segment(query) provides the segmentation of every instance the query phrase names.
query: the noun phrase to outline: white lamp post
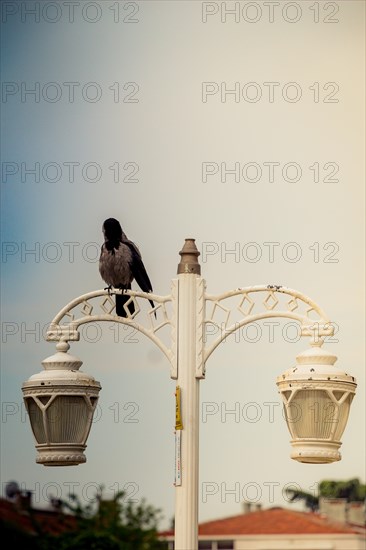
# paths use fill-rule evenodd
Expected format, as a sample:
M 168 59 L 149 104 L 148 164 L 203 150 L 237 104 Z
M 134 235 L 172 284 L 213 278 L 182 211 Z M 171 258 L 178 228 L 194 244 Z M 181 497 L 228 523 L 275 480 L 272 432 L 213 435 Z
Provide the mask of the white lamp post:
M 177 381 L 175 545 L 176 550 L 198 549 L 199 382 L 205 378 L 206 361 L 219 344 L 228 336 L 245 325 L 263 319 L 277 317 L 294 319 L 300 324 L 302 336 L 310 336 L 312 347 L 297 357 L 297 365 L 277 378 L 277 384 L 283 399 L 288 427 L 292 437 L 292 459 L 307 463 L 327 463 L 340 460 L 340 439 L 344 431 L 356 385 L 355 378 L 333 366 L 336 360 L 334 355 L 321 349 L 325 337 L 333 334 L 333 329 L 328 318 L 315 302 L 297 291 L 274 285 L 241 288 L 216 296 L 205 293 L 205 280 L 200 276 L 199 253 L 193 239 L 186 239 L 178 269 L 178 278 L 173 280 L 171 295 L 163 296 L 132 291 L 126 291 L 135 306 L 134 313 L 126 318 L 115 316 L 115 304 L 107 290 L 91 292 L 75 299 L 61 310 L 54 319 L 47 334 L 47 341 L 58 341 L 56 354 L 43 361 L 44 371 L 31 377 L 22 387 L 38 451 L 37 462 L 46 465 L 75 465 L 85 462 L 84 451 L 101 385 L 90 376 L 80 371 L 81 361 L 68 354 L 69 342 L 80 339 L 79 327 L 85 323 L 102 321 L 117 322 L 132 326 L 150 338 L 165 354 L 171 364 L 171 377 Z M 171 329 L 170 345 L 165 345 L 158 332 L 168 324 Z M 209 324 L 215 328 L 217 336 L 211 344 L 205 342 L 206 328 Z M 138 304 L 151 298 L 157 305 L 145 314 Z M 123 292 L 114 288 L 113 295 Z

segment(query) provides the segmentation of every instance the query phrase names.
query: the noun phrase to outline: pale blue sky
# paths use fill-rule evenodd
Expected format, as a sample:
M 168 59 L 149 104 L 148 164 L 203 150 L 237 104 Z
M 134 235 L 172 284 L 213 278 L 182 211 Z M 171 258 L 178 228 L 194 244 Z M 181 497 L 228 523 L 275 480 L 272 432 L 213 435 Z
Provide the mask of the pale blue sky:
M 102 241 L 101 224 L 106 217 L 118 217 L 127 235 L 139 245 L 156 293 L 167 294 L 179 260 L 178 253 L 186 237 L 195 237 L 200 251 L 215 250 L 215 254 L 201 256 L 202 270 L 210 294 L 256 284 L 276 283 L 294 288 L 313 298 L 339 326 L 338 341 L 327 346 L 339 356 L 338 364 L 357 377 L 359 386 L 343 441 L 343 461 L 329 466 L 299 465 L 290 459 L 290 437 L 281 415 L 274 378 L 295 363 L 295 355 L 307 348 L 307 342 L 285 343 L 280 325 L 271 344 L 266 326 L 258 343 L 250 343 L 251 336 L 221 345 L 208 362 L 206 380 L 201 383 L 201 403 L 217 403 L 220 412 L 256 402 L 263 413 L 257 422 L 213 415 L 201 427 L 200 520 L 239 513 L 241 497 L 256 498 L 248 489 L 260 487 L 262 504 L 288 505 L 281 494 L 286 483 L 295 482 L 307 491 L 323 478 L 365 477 L 364 466 L 364 81 L 364 3 L 355 1 L 319 4 L 319 23 L 311 2 L 297 2 L 299 12 L 283 12 L 283 1 L 271 22 L 263 2 L 256 2 L 258 22 L 248 23 L 241 12 L 238 24 L 232 17 L 221 23 L 220 2 L 210 3 L 217 12 L 202 22 L 203 2 L 120 2 L 119 23 L 114 22 L 116 2 L 103 1 L 75 6 L 74 23 L 62 1 L 58 12 L 40 12 L 39 22 L 23 8 L 36 2 L 14 2 L 17 13 L 4 12 L 2 34 L 2 79 L 9 95 L 3 96 L 2 271 L 2 408 L 1 483 L 14 479 L 33 491 L 40 505 L 50 493 L 66 496 L 71 486 L 87 498 L 96 484 L 105 484 L 108 493 L 125 486 L 163 510 L 167 522 L 174 512 L 174 386 L 166 359 L 141 335 L 138 343 L 114 343 L 111 327 L 103 327 L 103 337 L 96 343 L 82 341 L 72 345 L 71 352 L 84 360 L 83 368 L 101 381 L 100 408 L 89 439 L 86 464 L 77 468 L 49 469 L 36 465 L 32 433 L 22 411 L 21 383 L 40 369 L 40 362 L 55 349 L 42 339 L 41 329 L 64 305 L 80 294 L 103 287 L 95 257 Z M 263 171 L 259 182 L 236 181 L 232 174 L 224 184 L 217 173 L 202 181 L 202 165 L 207 161 L 232 168 L 256 162 Z M 239 86 L 240 96 L 227 95 L 224 103 L 219 92 L 202 101 L 203 82 L 215 83 L 219 91 Z M 281 174 L 286 164 L 295 162 L 302 172 L 298 182 L 286 181 Z M 252 241 L 262 253 L 258 262 L 250 262 L 245 252 Z M 125 422 L 131 402 L 138 408 L 137 423 Z M 301 256 L 297 262 L 290 261 L 288 243 L 294 243 Z M 279 163 L 273 183 L 268 179 L 268 163 Z M 214 495 L 203 497 L 208 482 L 221 489 Z M 39 85 L 39 102 L 23 91 Z M 40 181 L 26 171 L 39 162 Z M 276 403 L 274 422 L 269 422 L 268 402 Z M 137 182 L 123 181 L 138 164 Z M 248 101 L 255 89 L 263 95 L 257 103 Z M 268 243 L 277 243 L 273 262 L 269 256 Z M 275 83 L 273 101 L 269 101 L 269 82 Z M 238 247 L 239 261 L 225 251 Z M 302 93 L 297 102 L 288 100 L 295 91 Z M 114 179 L 116 162 L 120 168 L 119 182 Z M 77 163 L 72 181 L 69 163 Z M 255 12 L 245 12 L 246 18 L 256 18 Z M 74 243 L 74 258 L 66 243 Z M 318 165 L 320 182 L 314 181 Z

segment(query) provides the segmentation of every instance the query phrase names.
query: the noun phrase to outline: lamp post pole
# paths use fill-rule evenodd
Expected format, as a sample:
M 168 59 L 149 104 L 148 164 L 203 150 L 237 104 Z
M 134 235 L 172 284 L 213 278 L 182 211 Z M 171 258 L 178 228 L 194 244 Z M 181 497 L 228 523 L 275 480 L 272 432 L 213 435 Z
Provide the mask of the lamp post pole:
M 181 252 L 181 261 L 178 266 L 178 373 L 177 384 L 180 390 L 181 419 L 183 428 L 182 433 L 175 433 L 179 440 L 181 470 L 181 485 L 176 485 L 175 514 L 175 549 L 196 549 L 198 536 L 198 503 L 199 469 L 199 387 L 200 379 L 196 377 L 196 356 L 200 342 L 196 342 L 197 330 L 197 318 L 196 311 L 198 284 L 200 273 L 200 266 L 197 260 L 199 253 L 196 248 L 193 239 L 188 239 Z
M 312 300 L 298 291 L 276 285 L 263 285 L 240 288 L 215 296 L 205 293 L 205 282 L 200 273 L 199 254 L 193 239 L 186 239 L 178 268 L 178 279 L 173 279 L 171 295 L 161 296 L 150 293 L 127 291 L 129 298 L 125 305 L 134 304 L 133 313 L 123 318 L 115 315 L 115 303 L 107 290 L 91 292 L 75 299 L 64 307 L 53 320 L 47 333 L 47 340 L 56 342 L 57 353 L 42 362 L 44 370 L 24 382 L 22 389 L 38 452 L 37 462 L 47 466 L 77 465 L 86 461 L 84 453 L 101 384 L 79 369 L 82 363 L 78 358 L 68 354 L 69 342 L 80 340 L 79 327 L 86 323 L 106 321 L 129 325 L 144 334 L 162 350 L 171 365 L 171 378 L 177 382 L 176 429 L 175 550 L 196 550 L 198 546 L 199 436 L 199 383 L 205 376 L 205 364 L 210 355 L 226 337 L 250 323 L 269 318 L 287 318 L 297 321 L 301 327 L 301 336 L 310 336 L 312 347 L 297 356 L 297 365 L 277 377 L 277 386 L 282 396 L 288 427 L 292 437 L 292 458 L 303 463 L 329 463 L 342 459 L 339 451 L 341 437 L 345 428 L 356 386 L 355 378 L 334 366 L 336 356 L 320 348 L 326 336 L 332 335 L 334 330 L 324 311 Z M 205 327 L 210 324 L 215 327 L 217 336 L 211 343 L 204 342 Z M 154 300 L 156 307 L 145 316 L 138 305 L 140 301 Z M 167 346 L 159 336 L 159 330 L 168 325 L 172 328 L 170 342 Z M 311 414 L 315 405 L 321 416 Z M 216 319 L 218 310 L 224 320 L 220 322 Z M 117 289 L 113 289 L 113 294 L 122 293 Z M 166 307 L 170 302 L 171 314 Z M 206 315 L 206 303 L 210 309 Z

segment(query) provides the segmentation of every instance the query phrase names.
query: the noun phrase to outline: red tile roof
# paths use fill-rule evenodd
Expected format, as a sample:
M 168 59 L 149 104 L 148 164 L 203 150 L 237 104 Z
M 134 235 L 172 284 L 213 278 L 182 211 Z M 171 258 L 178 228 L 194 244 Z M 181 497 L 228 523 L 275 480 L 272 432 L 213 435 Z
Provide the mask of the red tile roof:
M 241 535 L 270 535 L 293 534 L 357 534 L 356 530 L 346 525 L 329 521 L 322 516 L 316 513 L 306 512 L 298 512 L 286 509 L 276 507 L 270 509 L 252 512 L 231 517 L 202 523 L 199 526 L 199 536 L 219 536 L 228 535 L 232 536 Z M 171 536 L 175 533 L 172 530 L 160 533 L 160 536 Z
M 37 525 L 41 531 L 48 534 L 56 535 L 68 530 L 75 529 L 76 525 L 75 517 L 56 511 L 43 510 L 32 508 L 27 511 L 19 511 L 13 502 L 0 498 L 0 520 L 4 522 L 13 524 L 19 529 L 30 534 L 37 534 Z

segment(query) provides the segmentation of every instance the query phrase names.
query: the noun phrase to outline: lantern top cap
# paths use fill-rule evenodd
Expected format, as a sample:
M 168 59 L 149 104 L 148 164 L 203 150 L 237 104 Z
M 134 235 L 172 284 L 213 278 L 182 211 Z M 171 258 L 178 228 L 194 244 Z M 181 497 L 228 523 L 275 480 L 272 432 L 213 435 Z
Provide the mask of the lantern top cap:
M 357 385 L 355 378 L 343 370 L 334 365 L 337 359 L 335 355 L 330 352 L 319 347 L 314 347 L 301 353 L 296 357 L 297 361 L 296 365 L 287 370 L 281 375 L 277 377 L 277 385 L 286 385 L 290 383 L 311 385 L 323 382 L 328 385 L 341 382 L 346 383 L 354 389 Z
M 297 363 L 300 365 L 318 364 L 325 365 L 333 365 L 337 360 L 337 356 L 329 351 L 317 346 L 313 346 L 296 356 Z
M 65 351 L 58 351 L 53 355 L 48 357 L 42 361 L 42 365 L 45 370 L 79 370 L 82 364 L 82 361 L 76 357 L 71 355 Z
M 91 387 L 100 387 L 100 383 L 91 375 L 79 370 L 82 364 L 81 360 L 66 353 L 58 352 L 55 354 L 45 359 L 42 363 L 44 370 L 31 376 L 27 381 L 23 383 L 23 389 L 30 389 L 41 386 L 48 389 L 52 387 L 84 386 Z

